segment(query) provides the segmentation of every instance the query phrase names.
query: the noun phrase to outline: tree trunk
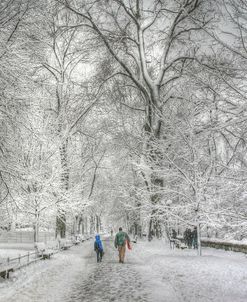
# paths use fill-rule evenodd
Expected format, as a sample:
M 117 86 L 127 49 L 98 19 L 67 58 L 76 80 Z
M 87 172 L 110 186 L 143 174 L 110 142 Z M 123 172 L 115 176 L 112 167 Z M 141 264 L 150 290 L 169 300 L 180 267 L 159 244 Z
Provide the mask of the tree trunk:
M 61 189 L 63 192 L 68 190 L 69 186 L 69 176 L 68 161 L 67 150 L 68 140 L 64 141 L 66 142 L 63 142 L 60 148 L 60 157 L 62 173 L 61 174 Z M 56 235 L 60 235 L 60 238 L 65 238 L 66 234 L 66 215 L 64 210 L 60 208 L 58 208 L 58 213 L 56 221 Z
M 39 215 L 37 207 L 37 201 L 35 201 L 36 207 L 35 212 L 35 216 L 34 231 L 34 242 L 38 242 L 39 238 L 38 239 L 39 235 Z
M 99 233 L 100 231 L 100 218 L 97 214 L 96 216 L 96 232 Z
M 88 218 L 89 217 L 85 216 L 84 221 L 84 227 L 85 225 L 84 232 L 85 232 L 84 235 L 86 233 L 87 235 L 88 231 Z
M 152 214 L 149 222 L 148 237 L 148 241 L 151 241 L 153 238 L 153 219 Z
M 95 230 L 95 218 L 92 214 L 90 217 L 90 234 L 93 234 Z
M 149 103 L 146 120 L 147 120 L 145 128 L 147 139 L 146 151 L 147 153 L 147 160 L 150 161 L 150 167 L 152 170 L 151 181 L 150 179 L 151 187 L 151 194 L 150 198 L 151 204 L 154 208 L 151 215 L 149 226 L 149 232 L 148 237 L 150 241 L 154 237 L 152 236 L 161 237 L 162 233 L 161 228 L 161 223 L 158 217 L 156 217 L 157 211 L 156 207 L 159 203 L 161 199 L 161 193 L 156 193 L 157 191 L 161 191 L 164 185 L 163 179 L 158 175 L 157 176 L 156 168 L 161 166 L 163 157 L 159 149 L 159 144 L 161 132 L 161 121 L 159 117 L 156 117 L 157 113 L 156 114 L 155 109 L 160 102 L 160 93 L 158 87 L 155 87 L 155 89 L 150 91 L 151 99 L 147 102 Z M 158 110 L 162 113 L 162 109 Z
M 154 208 L 153 209 L 151 215 L 149 226 L 149 232 L 148 236 L 149 240 L 152 240 L 153 236 L 155 236 L 159 239 L 162 235 L 161 227 L 161 223 L 158 216 L 157 215 L 157 210 L 156 208 L 159 203 L 161 199 L 161 194 L 159 193 L 151 193 L 151 203 Z M 153 191 L 158 190 L 163 187 L 163 179 L 162 179 L 154 174 L 152 177 L 153 178 L 152 181 Z
M 65 238 L 66 236 L 66 225 L 65 220 L 66 218 L 64 212 L 63 214 L 61 210 L 59 212 L 59 216 L 57 216 L 56 221 L 56 237 Z
M 197 221 L 197 240 L 198 252 L 198 256 L 201 256 L 202 255 L 201 242 L 201 236 L 200 223 L 201 222 Z

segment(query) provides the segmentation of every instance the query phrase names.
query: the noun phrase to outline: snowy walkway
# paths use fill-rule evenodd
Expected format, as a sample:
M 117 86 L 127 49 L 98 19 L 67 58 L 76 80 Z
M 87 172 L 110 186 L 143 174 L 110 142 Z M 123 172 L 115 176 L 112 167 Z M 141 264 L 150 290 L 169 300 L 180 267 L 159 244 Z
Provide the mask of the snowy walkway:
M 112 247 L 113 243 L 109 240 L 104 242 L 105 250 L 105 255 L 102 263 L 97 264 L 95 253 L 88 260 L 90 266 L 94 269 L 91 269 L 86 280 L 82 281 L 80 285 L 75 285 L 72 290 L 73 294 L 70 301 L 97 302 L 106 301 L 127 302 L 125 301 L 144 302 L 148 301 L 147 297 L 147 293 L 145 293 L 144 286 L 140 275 L 136 270 L 132 263 L 128 262 L 124 264 L 118 264 L 117 253 Z
M 9 302 L 15 301 L 28 302 L 38 302 L 77 301 L 89 302 L 116 301 L 133 301 L 144 302 L 149 301 L 145 292 L 143 283 L 140 274 L 136 271 L 131 263 L 122 264 L 118 264 L 117 253 L 112 247 L 113 243 L 108 240 L 104 242 L 105 250 L 105 256 L 102 263 L 97 263 L 92 241 L 84 243 L 80 246 L 73 246 L 70 250 L 57 254 L 52 260 L 42 261 L 35 265 L 31 266 L 16 273 L 12 276 L 12 280 L 6 281 L 0 285 L 0 293 L 1 291 L 0 301 L 6 301 L 7 297 Z
M 221 302 L 247 302 L 247 260 L 246 255 L 210 249 L 204 249 L 204 257 L 197 257 L 195 250 L 169 250 L 162 241 L 146 242 L 140 242 L 133 246 L 133 251 L 127 253 L 126 264 L 118 264 L 117 252 L 113 247 L 113 242 L 108 240 L 104 244 L 106 252 L 102 263 L 97 264 L 92 241 L 86 242 L 79 246 L 74 246 L 69 250 L 58 254 L 49 261 L 42 261 L 13 274 L 9 281 L 0 282 L 0 301 L 19 302 L 80 302 L 109 302 L 113 301 L 120 302 Z

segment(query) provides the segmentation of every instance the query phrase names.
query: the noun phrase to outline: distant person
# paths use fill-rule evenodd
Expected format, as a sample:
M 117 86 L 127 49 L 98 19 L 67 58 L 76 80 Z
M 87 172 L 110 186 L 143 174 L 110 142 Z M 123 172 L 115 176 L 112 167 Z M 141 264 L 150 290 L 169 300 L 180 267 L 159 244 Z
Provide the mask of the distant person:
M 177 233 L 175 229 L 172 229 L 171 239 L 172 237 L 172 239 L 176 239 L 177 237 Z
M 113 229 L 111 229 L 111 238 L 113 235 Z
M 118 248 L 119 256 L 119 263 L 124 263 L 125 254 L 126 250 L 126 242 L 129 246 L 130 242 L 130 239 L 127 233 L 125 231 L 124 233 L 121 226 L 119 229 L 119 232 L 116 234 L 114 244 L 116 249 L 117 248 Z
M 100 235 L 96 235 L 95 237 L 94 248 L 95 251 L 97 256 L 97 262 L 101 262 L 102 260 L 104 251 L 103 250 L 103 246 L 102 242 L 100 238 Z
M 192 232 L 192 245 L 194 249 L 197 249 L 198 247 L 198 238 L 197 227 L 194 227 L 194 230 Z

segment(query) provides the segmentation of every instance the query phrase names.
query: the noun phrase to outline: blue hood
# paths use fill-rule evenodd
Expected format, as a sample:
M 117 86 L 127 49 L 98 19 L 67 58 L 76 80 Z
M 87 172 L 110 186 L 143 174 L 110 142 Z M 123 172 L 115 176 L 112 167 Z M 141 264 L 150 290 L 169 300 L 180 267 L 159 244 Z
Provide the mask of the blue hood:
M 100 241 L 100 235 L 96 235 L 95 238 L 97 242 Z
M 96 235 L 95 237 L 95 241 L 99 250 L 103 251 L 103 247 L 100 237 L 100 235 Z

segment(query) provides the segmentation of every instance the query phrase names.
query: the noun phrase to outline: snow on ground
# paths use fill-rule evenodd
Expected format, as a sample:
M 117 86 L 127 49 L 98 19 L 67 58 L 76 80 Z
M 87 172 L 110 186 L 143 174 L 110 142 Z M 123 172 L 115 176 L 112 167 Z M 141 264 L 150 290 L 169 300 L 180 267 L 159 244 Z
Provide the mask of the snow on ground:
M 87 258 L 89 250 L 89 246 L 93 243 L 86 242 L 83 246 L 77 247 L 75 246 L 68 250 L 54 255 L 50 260 L 40 261 L 12 274 L 10 279 L 6 281 L 2 281 L 0 284 L 0 302 L 8 300 L 10 302 L 14 301 L 23 302 L 36 302 L 45 301 L 49 302 L 56 301 L 68 301 L 69 296 L 67 296 L 71 287 L 77 282 L 77 278 L 83 279 L 82 278 L 87 275 L 86 267 Z
M 247 258 L 243 254 L 210 249 L 203 249 L 203 257 L 198 257 L 195 250 L 171 250 L 163 241 L 141 242 L 133 245 L 133 250 L 127 252 L 126 263 L 122 264 L 118 263 L 117 252 L 114 248 L 112 240 L 107 239 L 104 243 L 105 249 L 105 255 L 102 263 L 96 263 L 96 258 L 93 248 L 93 241 L 85 242 L 66 251 L 57 254 L 51 259 L 33 264 L 12 274 L 10 280 L 0 282 L 0 301 L 41 302 L 70 302 L 74 301 L 93 302 L 108 302 L 112 301 L 121 302 L 178 302 L 182 301 L 195 302 L 221 301 L 247 302 Z
M 176 293 L 176 299 L 168 298 L 163 300 L 158 295 L 158 291 L 153 294 L 158 296 L 152 301 L 180 301 L 197 302 L 201 301 L 205 302 L 209 301 L 220 302 L 247 302 L 247 257 L 243 254 L 207 248 L 203 249 L 203 257 L 198 257 L 195 250 L 172 250 L 161 241 L 151 242 L 151 244 L 147 242 L 140 243 L 140 246 L 134 250 L 135 257 L 138 257 L 140 261 L 147 264 L 143 269 L 143 273 L 148 279 L 152 276 L 161 287 L 169 285 Z
M 111 241 L 108 240 L 104 242 L 105 248 L 105 254 L 103 263 L 96 263 L 96 256 L 93 250 L 93 241 L 86 242 L 78 246 L 74 246 L 69 250 L 56 254 L 52 259 L 39 262 L 11 275 L 11 279 L 0 283 L 0 293 L 1 291 L 0 301 L 6 301 L 11 302 L 15 301 L 28 302 L 39 302 L 50 301 L 54 302 L 63 301 L 80 301 L 87 302 L 116 301 L 120 302 L 125 301 L 147 302 L 148 300 L 140 274 L 136 272 L 131 263 L 127 263 L 123 265 L 118 263 L 117 252 L 113 249 Z
M 21 250 L 29 251 L 34 249 L 34 243 L 0 243 L 0 250 L 8 249 Z
M 9 257 L 11 258 L 18 257 L 20 255 L 28 254 L 27 253 L 27 251 L 25 250 L 8 249 L 0 249 L 0 263 L 5 259 Z

